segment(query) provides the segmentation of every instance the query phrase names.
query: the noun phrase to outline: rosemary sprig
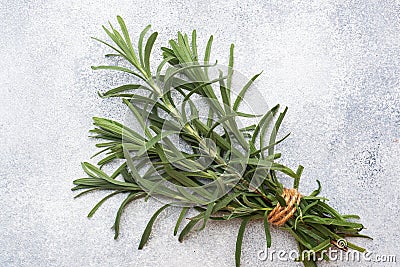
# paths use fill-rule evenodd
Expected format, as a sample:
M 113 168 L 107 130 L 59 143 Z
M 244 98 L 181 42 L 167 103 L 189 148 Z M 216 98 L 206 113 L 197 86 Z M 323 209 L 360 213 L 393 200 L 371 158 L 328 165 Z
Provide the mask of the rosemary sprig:
M 109 66 L 97 66 L 91 68 L 124 72 L 141 81 L 136 84 L 126 84 L 98 94 L 103 98 L 117 97 L 122 98 L 123 102 L 142 128 L 142 132 L 135 131 L 126 125 L 106 118 L 93 118 L 95 128 L 90 131 L 96 139 L 101 140 L 96 146 L 103 150 L 95 155 L 105 155 L 96 166 L 84 161 L 82 166 L 88 177 L 75 180 L 73 190 L 84 190 L 77 197 L 94 190 L 113 191 L 100 201 L 88 214 L 90 218 L 106 200 L 117 194 L 127 194 L 118 211 L 114 225 L 116 239 L 119 233 L 120 217 L 127 204 L 139 198 L 150 197 L 162 198 L 166 203 L 151 218 L 141 238 L 139 249 L 143 248 L 150 236 L 153 223 L 164 209 L 179 205 L 181 209 L 174 231 L 176 236 L 188 210 L 195 209 L 199 213 L 190 219 L 179 234 L 179 242 L 198 224 L 202 230 L 210 220 L 223 220 L 238 219 L 242 220 L 237 238 L 235 260 L 239 267 L 243 236 L 247 223 L 251 220 L 263 220 L 267 247 L 271 246 L 270 224 L 267 216 L 278 205 L 284 207 L 288 204 L 282 196 L 283 188 L 277 177 L 278 172 L 293 178 L 293 188 L 298 189 L 303 166 L 298 166 L 297 171 L 277 162 L 281 155 L 275 152 L 275 146 L 287 137 L 277 140 L 278 131 L 286 113 L 287 107 L 273 120 L 278 113 L 279 105 L 272 108 L 256 124 L 239 128 L 238 123 L 239 118 L 256 117 L 256 115 L 243 113 L 239 109 L 246 93 L 261 73 L 255 75 L 239 92 L 235 99 L 232 90 L 232 80 L 234 76 L 234 45 L 230 48 L 228 72 L 224 74 L 220 69 L 216 78 L 210 78 L 216 66 L 210 60 L 213 37 L 209 38 L 203 60 L 200 60 L 196 40 L 196 31 L 192 32 L 190 42 L 187 34 L 178 33 L 177 39 L 169 40 L 169 47 L 161 47 L 164 59 L 154 72 L 150 64 L 150 58 L 158 33 L 153 31 L 145 41 L 146 34 L 151 30 L 148 25 L 139 36 L 137 51 L 134 47 L 123 19 L 117 16 L 120 32 L 111 25 L 103 28 L 111 40 L 112 44 L 93 38 L 112 49 L 114 53 L 109 55 L 123 58 L 131 67 Z M 355 215 L 342 215 L 326 203 L 326 199 L 318 196 L 322 188 L 318 180 L 318 188 L 308 196 L 302 197 L 292 217 L 287 220 L 281 228 L 291 233 L 298 243 L 300 252 L 307 250 L 318 252 L 331 247 L 350 248 L 360 251 L 365 250 L 347 241 L 347 247 L 339 247 L 337 241 L 350 236 L 366 237 L 359 234 L 364 226 L 348 219 L 360 219 Z M 121 158 L 124 162 L 109 176 L 100 167 Z M 300 257 L 305 266 L 316 266 L 315 261 Z M 171 139 L 177 136 L 189 149 L 184 149 Z M 200 116 L 199 107 L 202 112 L 206 106 L 208 112 L 206 119 Z M 271 125 L 273 130 L 268 139 L 266 129 Z M 202 98 L 201 107 L 195 100 Z

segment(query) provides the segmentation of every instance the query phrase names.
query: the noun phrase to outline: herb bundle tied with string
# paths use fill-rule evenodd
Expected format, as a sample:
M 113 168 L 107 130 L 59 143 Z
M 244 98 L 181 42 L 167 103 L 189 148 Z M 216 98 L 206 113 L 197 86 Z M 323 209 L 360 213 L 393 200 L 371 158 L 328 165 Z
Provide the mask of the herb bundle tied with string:
M 110 25 L 102 28 L 113 42 L 109 43 L 93 38 L 109 47 L 114 52 L 106 57 L 118 57 L 124 61 L 124 66 L 97 66 L 91 68 L 122 72 L 133 77 L 135 83 L 125 84 L 99 94 L 103 98 L 121 98 L 128 110 L 124 124 L 105 118 L 93 118 L 95 128 L 90 131 L 99 142 L 96 146 L 102 149 L 96 156 L 104 155 L 96 166 L 85 161 L 82 166 L 88 177 L 75 180 L 73 190 L 83 190 L 77 197 L 95 190 L 111 191 L 88 213 L 90 218 L 108 198 L 118 194 L 127 195 L 118 210 L 113 227 L 117 239 L 119 232 L 120 218 L 127 204 L 138 199 L 151 197 L 165 203 L 150 219 L 140 240 L 139 249 L 143 248 L 150 236 L 153 225 L 158 215 L 167 208 L 178 209 L 177 220 L 173 233 L 181 242 L 190 231 L 204 229 L 210 220 L 238 220 L 240 224 L 237 236 L 235 258 L 236 266 L 240 265 L 242 242 L 246 226 L 251 219 L 263 223 L 267 248 L 271 246 L 270 226 L 277 227 L 290 233 L 297 242 L 300 256 L 297 260 L 303 262 L 305 266 L 315 266 L 321 252 L 328 249 L 353 249 L 363 252 L 363 248 L 347 241 L 348 237 L 369 237 L 359 234 L 364 225 L 352 221 L 360 218 L 356 215 L 342 215 L 329 205 L 326 198 L 318 196 L 322 187 L 317 179 L 318 188 L 309 195 L 300 195 L 298 188 L 303 168 L 300 164 L 296 171 L 278 162 L 282 154 L 275 152 L 275 146 L 290 135 L 278 139 L 278 130 L 287 111 L 276 105 L 261 115 L 239 111 L 246 94 L 260 74 L 256 74 L 235 93 L 233 89 L 234 71 L 233 44 L 230 49 L 229 66 L 224 68 L 210 61 L 210 56 L 213 37 L 209 37 L 204 54 L 198 53 L 196 30 L 189 36 L 178 32 L 177 39 L 169 40 L 169 47 L 160 47 L 163 59 L 156 68 L 150 67 L 150 58 L 158 33 L 149 33 L 150 26 L 146 27 L 139 36 L 136 50 L 122 18 L 118 16 L 119 30 Z M 293 178 L 293 188 L 285 188 L 279 180 L 282 175 Z M 112 174 L 105 173 L 101 168 L 107 164 L 118 167 Z M 187 212 L 192 209 L 198 213 L 188 219 Z M 256 122 L 245 126 L 246 120 Z M 324 259 L 329 260 L 326 254 L 321 254 Z M 134 129 L 139 124 L 141 129 Z

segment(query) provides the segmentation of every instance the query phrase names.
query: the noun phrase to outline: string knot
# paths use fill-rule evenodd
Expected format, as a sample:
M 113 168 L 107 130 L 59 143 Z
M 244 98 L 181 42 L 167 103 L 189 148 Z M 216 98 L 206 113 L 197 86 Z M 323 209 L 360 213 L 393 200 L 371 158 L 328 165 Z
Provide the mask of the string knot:
M 283 225 L 292 217 L 296 210 L 296 206 L 295 204 L 299 205 L 301 197 L 302 197 L 300 193 L 299 193 L 297 189 L 290 189 L 284 188 L 283 191 L 282 196 L 286 203 L 286 207 L 282 207 L 279 202 L 274 209 L 269 213 L 268 218 L 268 222 L 276 226 L 281 226 Z

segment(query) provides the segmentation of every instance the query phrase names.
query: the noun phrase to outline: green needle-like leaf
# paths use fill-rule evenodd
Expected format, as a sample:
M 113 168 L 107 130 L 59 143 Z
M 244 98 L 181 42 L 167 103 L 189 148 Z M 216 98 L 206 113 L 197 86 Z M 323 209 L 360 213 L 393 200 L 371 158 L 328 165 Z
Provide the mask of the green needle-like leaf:
M 154 223 L 159 214 L 165 209 L 171 205 L 167 204 L 166 204 L 156 211 L 149 221 L 142 236 L 139 246 L 139 249 L 142 249 L 145 244 L 146 244 L 148 240 Z
M 182 242 L 184 237 L 189 233 L 198 222 L 201 218 L 202 217 L 197 217 L 199 218 L 192 218 L 188 224 L 184 227 L 180 234 L 178 239 L 180 243 L 181 242 Z
M 264 222 L 264 227 L 266 239 L 266 243 L 268 248 L 272 247 L 271 246 L 271 239 L 270 228 L 268 220 L 268 213 L 270 212 L 266 211 L 264 214 L 263 220 Z
M 143 41 L 146 34 L 150 29 L 151 27 L 151 25 L 147 25 L 143 30 L 140 35 L 138 43 L 138 47 L 140 62 L 142 66 L 146 66 L 145 65 L 143 57 Z
M 132 192 L 134 193 L 130 193 L 127 198 L 123 201 L 118 210 L 113 227 L 115 232 L 114 239 L 117 239 L 119 235 L 120 220 L 124 209 L 128 203 L 129 204 L 132 201 L 136 199 L 141 198 L 145 196 L 145 193 L 139 192 L 141 193 L 136 193 Z
M 242 223 L 241 223 L 237 237 L 236 245 L 235 258 L 236 267 L 240 267 L 240 263 L 242 247 L 243 238 L 245 229 L 247 224 L 251 217 L 245 217 L 242 221 Z
M 276 122 L 275 121 L 275 125 L 270 137 L 269 144 L 270 145 L 271 145 L 276 142 L 276 137 L 281 124 L 284 117 L 288 109 L 287 106 L 282 113 L 279 116 Z M 273 146 L 268 149 L 268 155 L 270 155 L 274 154 L 274 146 Z
M 114 192 L 110 194 L 105 197 L 95 205 L 95 207 L 91 210 L 87 216 L 88 217 L 92 217 L 94 214 L 106 200 L 119 193 L 121 192 L 119 191 L 115 191 L 117 192 Z
M 240 105 L 244 98 L 246 93 L 255 80 L 263 73 L 261 72 L 252 77 L 248 83 L 246 83 L 246 84 L 239 93 L 234 103 L 233 108 L 234 111 L 237 111 Z
M 174 230 L 174 235 L 175 237 L 179 229 L 179 227 L 181 223 L 184 218 L 184 217 L 189 209 L 188 207 L 184 207 L 184 209 L 183 207 L 176 223 Z
M 150 61 L 150 55 L 155 41 L 158 35 L 157 31 L 156 33 L 155 31 L 149 38 L 147 42 L 145 47 L 144 62 L 144 66 L 148 74 L 148 76 L 151 76 Z

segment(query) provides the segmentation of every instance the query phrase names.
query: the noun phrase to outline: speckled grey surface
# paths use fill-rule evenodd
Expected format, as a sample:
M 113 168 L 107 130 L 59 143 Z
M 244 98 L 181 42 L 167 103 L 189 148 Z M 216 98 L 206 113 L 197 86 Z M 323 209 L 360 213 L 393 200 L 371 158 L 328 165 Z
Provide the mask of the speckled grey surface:
M 374 241 L 358 241 L 375 254 L 399 255 L 399 242 L 400 104 L 400 1 L 303 1 L 205 1 L 190 3 L 179 1 L 4 1 L 0 3 L 1 91 L 0 104 L 0 266 L 234 266 L 234 246 L 239 222 L 212 223 L 202 232 L 191 235 L 182 245 L 171 234 L 178 211 L 166 211 L 156 223 L 148 245 L 142 252 L 136 249 L 145 224 L 160 203 L 154 201 L 134 203 L 128 207 L 122 221 L 120 238 L 115 242 L 111 227 L 121 196 L 111 200 L 91 219 L 86 218 L 87 213 L 103 194 L 97 193 L 75 200 L 71 191 L 72 180 L 83 175 L 79 164 L 95 152 L 94 143 L 86 137 L 93 115 L 119 118 L 123 108 L 118 102 L 98 99 L 97 92 L 119 83 L 120 76 L 91 70 L 90 65 L 102 63 L 106 48 L 88 38 L 92 36 L 105 37 L 99 26 L 121 14 L 135 37 L 149 22 L 161 34 L 157 44 L 163 44 L 179 30 L 186 31 L 196 28 L 202 43 L 210 33 L 215 35 L 214 55 L 224 63 L 231 41 L 236 44 L 236 68 L 246 75 L 265 70 L 257 85 L 270 104 L 279 103 L 290 106 L 283 130 L 292 132 L 291 138 L 278 149 L 284 153 L 286 162 L 292 166 L 299 163 L 306 166 L 300 190 L 307 193 L 315 188 L 315 178 L 323 182 L 323 194 L 331 199 L 331 204 L 344 213 L 358 213 L 366 227 L 365 233 L 375 237 Z M 245 233 L 242 262 L 244 266 L 299 266 L 292 262 L 262 262 L 257 257 L 257 252 L 265 247 L 262 225 L 253 222 Z M 295 249 L 295 244 L 288 234 L 273 229 L 273 249 Z M 395 264 L 366 262 L 350 263 L 340 261 L 320 264 L 322 266 L 398 266 Z

